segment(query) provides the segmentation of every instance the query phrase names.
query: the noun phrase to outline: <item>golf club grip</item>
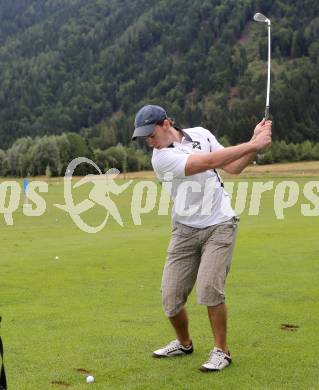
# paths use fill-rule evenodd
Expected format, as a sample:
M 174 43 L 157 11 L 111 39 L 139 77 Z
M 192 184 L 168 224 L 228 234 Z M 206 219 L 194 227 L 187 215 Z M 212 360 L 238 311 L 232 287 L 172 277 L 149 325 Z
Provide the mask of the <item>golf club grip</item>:
M 7 384 L 5 372 L 3 358 L 4 353 L 2 340 L 0 335 L 0 356 L 1 360 L 0 377 L 0 390 L 7 390 Z M 2 318 L 0 315 L 0 324 L 2 319 Z
M 265 111 L 265 120 L 268 120 L 269 119 L 270 111 L 269 106 L 266 106 Z

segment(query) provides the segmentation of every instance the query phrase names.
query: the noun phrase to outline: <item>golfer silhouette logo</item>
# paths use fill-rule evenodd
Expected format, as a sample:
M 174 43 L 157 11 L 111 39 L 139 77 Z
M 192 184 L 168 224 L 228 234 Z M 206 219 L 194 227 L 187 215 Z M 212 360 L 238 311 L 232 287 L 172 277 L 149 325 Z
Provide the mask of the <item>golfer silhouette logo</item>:
M 64 193 L 65 205 L 54 204 L 54 206 L 67 212 L 78 227 L 83 231 L 90 233 L 96 233 L 102 230 L 105 226 L 110 214 L 119 225 L 123 226 L 123 221 L 119 211 L 114 201 L 110 198 L 110 194 L 118 195 L 127 189 L 132 182 L 132 180 L 122 185 L 118 185 L 114 180 L 120 171 L 115 168 L 110 169 L 103 175 L 100 169 L 92 160 L 83 157 L 79 157 L 71 161 L 67 168 L 64 178 Z M 99 226 L 93 227 L 84 222 L 80 215 L 95 206 L 96 204 L 105 208 L 107 212 L 103 222 Z M 99 173 L 99 175 L 88 175 L 81 179 L 72 187 L 72 178 L 76 167 L 83 163 L 85 163 L 93 166 Z M 94 185 L 89 194 L 89 199 L 86 199 L 75 205 L 72 193 L 72 189 L 78 188 L 87 183 L 93 183 Z

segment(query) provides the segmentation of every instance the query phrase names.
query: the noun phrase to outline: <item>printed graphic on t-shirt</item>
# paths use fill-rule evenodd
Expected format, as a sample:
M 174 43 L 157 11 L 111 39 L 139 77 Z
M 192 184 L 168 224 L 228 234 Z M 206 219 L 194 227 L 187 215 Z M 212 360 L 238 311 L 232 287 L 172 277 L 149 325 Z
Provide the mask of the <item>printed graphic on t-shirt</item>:
M 193 149 L 201 149 L 201 145 L 199 141 L 193 141 L 192 144 Z

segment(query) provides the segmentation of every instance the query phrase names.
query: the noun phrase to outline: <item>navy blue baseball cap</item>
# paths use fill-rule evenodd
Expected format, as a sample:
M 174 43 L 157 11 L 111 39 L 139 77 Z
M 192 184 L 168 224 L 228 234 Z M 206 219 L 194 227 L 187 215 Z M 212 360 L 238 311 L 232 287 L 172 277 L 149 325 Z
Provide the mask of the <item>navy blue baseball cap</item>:
M 152 134 L 157 123 L 167 118 L 166 111 L 162 107 L 155 105 L 146 105 L 141 108 L 136 115 L 134 125 L 135 129 L 132 138 L 133 141 L 138 137 L 146 137 Z

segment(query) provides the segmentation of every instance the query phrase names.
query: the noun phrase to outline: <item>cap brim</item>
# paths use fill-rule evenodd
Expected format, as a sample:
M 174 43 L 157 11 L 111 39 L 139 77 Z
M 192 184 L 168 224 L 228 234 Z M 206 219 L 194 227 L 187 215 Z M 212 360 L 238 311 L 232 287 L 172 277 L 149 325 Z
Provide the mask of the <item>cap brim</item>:
M 152 134 L 155 128 L 156 124 L 156 123 L 152 124 L 151 124 L 139 127 L 135 129 L 133 134 L 132 136 L 132 140 L 134 140 L 138 137 L 144 137 L 148 136 Z

